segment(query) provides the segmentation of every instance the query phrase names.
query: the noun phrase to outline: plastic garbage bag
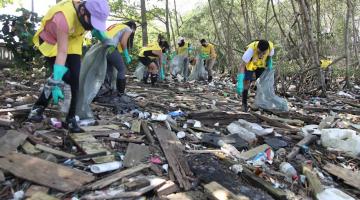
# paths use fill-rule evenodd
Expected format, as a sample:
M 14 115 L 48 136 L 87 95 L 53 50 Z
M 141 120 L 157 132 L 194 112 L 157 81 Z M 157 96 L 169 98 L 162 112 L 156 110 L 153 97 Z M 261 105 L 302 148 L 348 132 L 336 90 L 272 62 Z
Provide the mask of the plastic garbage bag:
M 143 78 L 144 73 L 146 68 L 141 62 L 139 62 L 137 67 L 134 73 L 134 75 L 138 80 L 142 80 Z
M 171 73 L 174 77 L 175 76 L 179 73 L 181 72 L 181 56 L 178 56 L 178 55 L 174 57 L 170 64 L 171 68 Z
M 208 73 L 205 68 L 204 62 L 205 61 L 198 56 L 196 58 L 196 64 L 194 68 L 193 68 L 189 77 L 189 79 L 190 81 L 195 80 L 201 81 L 202 80 L 207 80 Z
M 360 136 L 356 134 L 356 131 L 349 129 L 322 129 L 321 132 L 321 142 L 324 147 L 331 148 L 349 153 L 350 154 L 356 156 L 360 155 Z
M 93 118 L 93 114 L 91 110 L 90 105 L 93 100 L 97 94 L 104 81 L 106 75 L 107 67 L 107 60 L 106 58 L 108 50 L 107 46 L 100 43 L 97 43 L 88 50 L 82 61 L 79 79 L 79 85 L 80 85 L 78 93 L 78 98 L 76 110 L 76 114 L 82 119 L 89 119 Z
M 272 70 L 266 69 L 260 77 L 256 82 L 257 89 L 255 99 L 255 105 L 261 108 L 266 109 L 273 110 L 288 111 L 288 103 L 285 99 L 280 97 L 275 94 L 274 87 L 274 70 Z

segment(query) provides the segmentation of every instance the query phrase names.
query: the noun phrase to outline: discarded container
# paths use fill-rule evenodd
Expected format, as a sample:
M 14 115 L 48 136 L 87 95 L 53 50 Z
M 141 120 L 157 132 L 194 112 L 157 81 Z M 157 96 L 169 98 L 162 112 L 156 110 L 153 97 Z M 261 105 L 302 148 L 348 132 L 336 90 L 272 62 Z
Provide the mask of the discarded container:
M 181 117 L 185 115 L 185 113 L 180 110 L 176 111 L 170 112 L 167 114 L 170 115 L 172 117 Z
M 61 128 L 62 126 L 62 122 L 60 121 L 56 118 L 51 118 L 50 120 L 53 127 L 57 128 Z
M 251 123 L 245 120 L 241 119 L 238 120 L 238 121 L 241 126 L 250 131 L 254 133 L 258 136 L 268 135 L 268 134 L 272 133 L 274 129 L 273 128 L 269 128 L 265 129 L 258 124 L 254 123 Z
M 316 195 L 317 199 L 320 200 L 356 200 L 347 194 L 338 189 L 334 188 L 328 188 L 326 189 L 320 193 Z
M 321 142 L 324 147 L 331 148 L 342 151 L 346 152 L 354 156 L 356 156 L 360 154 L 360 136 L 356 135 L 356 131 L 348 129 L 322 129 L 321 132 Z
M 78 126 L 91 126 L 95 125 L 96 121 L 95 119 L 82 119 L 84 120 L 80 120 L 78 124 L 80 125 Z
M 96 173 L 96 174 L 115 170 L 122 168 L 123 165 L 122 162 L 116 161 L 113 162 L 105 163 L 101 164 L 97 164 L 90 166 L 90 170 L 94 173 Z
M 243 139 L 249 143 L 252 143 L 256 141 L 256 137 L 255 133 L 251 132 L 244 128 L 236 121 L 227 126 L 227 130 L 232 134 L 237 134 Z
M 181 131 L 177 133 L 177 137 L 180 139 L 184 138 L 185 136 L 186 138 L 186 133 L 183 131 Z
M 297 171 L 295 169 L 290 163 L 286 162 L 282 162 L 280 165 L 280 171 L 285 174 L 286 174 L 289 179 L 290 183 L 291 181 L 292 180 L 297 180 L 298 178 Z

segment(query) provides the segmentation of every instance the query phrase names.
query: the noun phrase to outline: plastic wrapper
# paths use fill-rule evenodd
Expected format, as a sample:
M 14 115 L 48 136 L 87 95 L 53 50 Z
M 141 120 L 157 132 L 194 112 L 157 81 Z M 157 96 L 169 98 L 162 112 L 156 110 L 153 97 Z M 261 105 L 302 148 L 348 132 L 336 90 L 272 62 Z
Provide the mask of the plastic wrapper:
M 139 62 L 137 67 L 134 73 L 134 75 L 138 80 L 142 80 L 143 78 L 143 77 L 145 70 L 146 67 L 140 62 Z
M 275 94 L 274 87 L 274 70 L 272 70 L 266 69 L 257 81 L 256 83 L 257 89 L 255 99 L 255 105 L 259 107 L 264 109 L 275 110 L 284 111 L 288 111 L 288 103 L 285 99 L 280 97 Z
M 76 113 L 81 119 L 89 119 L 93 118 L 93 114 L 90 105 L 93 100 L 97 94 L 103 83 L 105 79 L 107 68 L 107 60 L 106 58 L 108 50 L 107 46 L 99 43 L 91 47 L 86 54 L 83 59 L 81 66 L 79 81 L 79 85 L 80 85 L 79 89 Z
M 205 68 L 204 62 L 205 61 L 198 56 L 197 56 L 196 60 L 196 64 L 193 68 L 189 77 L 189 79 L 190 81 L 195 80 L 201 81 L 202 80 L 207 80 L 208 74 L 208 73 Z

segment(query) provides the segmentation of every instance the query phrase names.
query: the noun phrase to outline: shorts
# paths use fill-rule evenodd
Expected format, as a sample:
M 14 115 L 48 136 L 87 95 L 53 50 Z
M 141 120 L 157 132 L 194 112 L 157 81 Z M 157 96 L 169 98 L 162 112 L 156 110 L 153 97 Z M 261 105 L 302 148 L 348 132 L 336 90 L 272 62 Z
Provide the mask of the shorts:
M 157 63 L 156 62 L 155 60 L 148 57 L 139 57 L 139 61 L 144 65 L 147 67 L 153 62 Z
M 245 69 L 245 75 L 244 80 L 254 81 L 260 77 L 263 72 L 264 72 L 265 68 L 257 68 L 257 69 L 253 71 L 249 71 Z

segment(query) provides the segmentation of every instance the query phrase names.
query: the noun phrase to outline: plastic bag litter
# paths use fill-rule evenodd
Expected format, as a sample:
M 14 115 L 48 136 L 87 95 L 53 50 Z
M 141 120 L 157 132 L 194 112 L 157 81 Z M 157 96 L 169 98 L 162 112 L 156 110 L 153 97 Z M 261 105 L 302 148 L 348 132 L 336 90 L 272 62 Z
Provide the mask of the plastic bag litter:
M 106 45 L 102 45 L 101 43 L 97 43 L 88 50 L 82 61 L 79 79 L 79 83 L 80 87 L 79 88 L 77 105 L 76 110 L 76 114 L 82 119 L 93 119 L 93 114 L 90 105 L 93 100 L 97 94 L 104 81 L 106 75 L 107 65 L 107 60 L 106 58 L 108 50 L 109 50 Z
M 175 76 L 181 72 L 182 70 L 183 63 L 181 61 L 181 56 L 178 55 L 174 57 L 170 64 L 171 70 L 171 75 Z
M 285 99 L 280 97 L 275 94 L 274 87 L 274 70 L 272 70 L 266 69 L 260 77 L 256 82 L 257 89 L 255 99 L 255 105 L 261 108 L 266 109 L 273 110 L 288 111 L 288 103 Z
M 138 80 L 142 80 L 143 78 L 143 77 L 145 70 L 146 67 L 140 62 L 139 62 L 137 67 L 134 73 L 134 75 Z
M 193 68 L 189 77 L 189 81 L 196 80 L 200 81 L 201 80 L 207 80 L 208 73 L 205 68 L 204 62 L 205 61 L 198 56 L 196 58 L 196 64 L 194 68 Z

